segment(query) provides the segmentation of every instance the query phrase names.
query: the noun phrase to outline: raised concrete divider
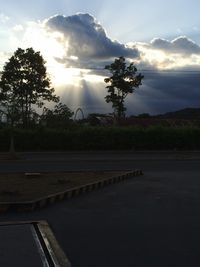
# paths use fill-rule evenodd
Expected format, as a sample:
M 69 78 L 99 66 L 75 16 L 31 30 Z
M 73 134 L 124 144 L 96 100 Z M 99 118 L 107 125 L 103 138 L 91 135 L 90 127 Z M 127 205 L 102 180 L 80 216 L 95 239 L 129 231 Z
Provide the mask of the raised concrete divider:
M 97 180 L 97 181 L 76 187 L 57 193 L 46 196 L 39 199 L 31 200 L 33 201 L 13 202 L 0 202 L 0 213 L 12 210 L 19 211 L 34 211 L 35 209 L 39 209 L 44 207 L 48 205 L 64 199 L 70 199 L 70 198 L 78 196 L 82 194 L 96 190 L 102 187 L 117 183 L 122 181 L 136 176 L 143 175 L 143 174 L 142 170 L 134 170 L 125 173 L 121 175 L 108 178 L 101 180 Z

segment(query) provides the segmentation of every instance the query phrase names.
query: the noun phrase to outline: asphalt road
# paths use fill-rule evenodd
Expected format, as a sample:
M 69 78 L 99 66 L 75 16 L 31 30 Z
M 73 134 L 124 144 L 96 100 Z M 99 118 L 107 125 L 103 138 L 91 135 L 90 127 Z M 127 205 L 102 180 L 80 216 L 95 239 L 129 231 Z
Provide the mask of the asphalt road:
M 0 221 L 19 220 L 46 220 L 50 225 L 61 246 L 72 263 L 72 267 L 131 267 L 135 266 L 140 267 L 146 266 L 159 267 L 174 267 L 195 267 L 200 266 L 200 183 L 200 161 L 196 159 L 172 159 L 141 159 L 125 161 L 113 160 L 102 162 L 92 160 L 76 163 L 79 168 L 100 168 L 104 167 L 120 169 L 135 168 L 143 168 L 145 175 L 117 184 L 99 190 L 46 208 L 32 213 L 9 213 L 0 215 Z M 54 166 L 62 166 L 67 162 L 63 160 Z M 40 169 L 48 165 L 39 165 Z M 36 161 L 34 166 L 39 166 Z M 46 163 L 40 159 L 42 164 Z M 71 168 L 76 166 L 70 164 Z
M 142 169 L 145 171 L 157 170 L 169 170 L 173 171 L 179 170 L 188 171 L 196 169 L 199 169 L 200 156 L 200 152 L 129 152 L 125 151 L 119 152 L 105 151 L 107 152 L 75 152 L 63 153 L 59 152 L 55 153 L 19 153 L 19 160 L 4 160 L 0 161 L 0 172 L 26 172 L 67 171 L 90 170 L 117 170 Z

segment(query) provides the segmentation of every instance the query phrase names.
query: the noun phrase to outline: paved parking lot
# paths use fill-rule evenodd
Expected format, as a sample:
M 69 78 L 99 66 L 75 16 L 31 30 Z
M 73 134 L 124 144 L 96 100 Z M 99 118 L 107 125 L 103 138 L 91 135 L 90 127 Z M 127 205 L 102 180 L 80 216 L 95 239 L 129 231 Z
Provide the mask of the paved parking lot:
M 42 210 L 31 213 L 23 213 L 19 214 L 15 213 L 1 214 L 0 221 L 15 220 L 46 220 L 50 225 L 55 235 L 61 246 L 72 263 L 72 267 L 116 267 L 151 266 L 155 267 L 166 266 L 195 267 L 200 266 L 200 250 L 199 246 L 200 238 L 200 163 L 198 159 L 189 159 L 135 160 L 131 160 L 126 163 L 115 165 L 118 168 L 134 168 L 143 166 L 144 176 L 134 178 L 130 180 L 101 189 L 68 201 L 61 202 Z M 112 160 L 106 163 L 108 167 L 112 167 L 117 162 Z M 99 162 L 94 163 L 91 167 L 95 168 L 95 164 L 102 164 Z

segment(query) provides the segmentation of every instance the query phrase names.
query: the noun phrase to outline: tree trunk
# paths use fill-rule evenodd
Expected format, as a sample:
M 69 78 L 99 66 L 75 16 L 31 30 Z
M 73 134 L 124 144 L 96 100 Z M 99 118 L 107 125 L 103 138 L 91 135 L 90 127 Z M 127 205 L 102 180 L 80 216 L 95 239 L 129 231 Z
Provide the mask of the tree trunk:
M 16 159 L 17 157 L 17 156 L 14 145 L 14 140 L 13 129 L 11 129 L 10 136 L 10 142 L 9 153 L 9 157 L 12 159 Z

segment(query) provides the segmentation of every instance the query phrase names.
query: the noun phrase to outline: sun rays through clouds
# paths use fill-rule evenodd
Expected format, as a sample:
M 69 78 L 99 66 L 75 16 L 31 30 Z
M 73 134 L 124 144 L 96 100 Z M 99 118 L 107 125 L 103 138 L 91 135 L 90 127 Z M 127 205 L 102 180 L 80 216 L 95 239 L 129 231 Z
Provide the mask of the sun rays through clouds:
M 52 85 L 65 103 L 74 109 L 77 107 L 83 107 L 87 113 L 92 112 L 109 112 L 113 109 L 107 104 L 106 105 L 104 98 L 106 94 L 104 79 L 108 74 L 104 69 L 105 65 L 110 64 L 115 57 L 124 56 L 129 61 L 134 63 L 140 72 L 145 76 L 143 84 L 140 89 L 135 91 L 135 93 L 127 98 L 127 109 L 129 114 L 146 112 L 155 113 L 167 110 L 170 106 L 170 110 L 185 106 L 196 106 L 200 95 L 200 90 L 198 90 L 198 86 L 200 79 L 195 72 L 200 72 L 200 48 L 197 39 L 189 38 L 183 27 L 177 27 L 176 34 L 173 32 L 172 37 L 166 34 L 166 39 L 163 35 L 159 37 L 160 31 L 158 31 L 158 37 L 152 34 L 149 23 L 149 31 L 147 35 L 147 29 L 141 29 L 140 33 L 133 32 L 140 27 L 138 25 L 148 26 L 141 18 L 134 22 L 130 20 L 131 8 L 128 12 L 126 7 L 122 8 L 121 12 L 127 12 L 128 19 L 126 23 L 117 18 L 118 29 L 115 28 L 114 23 L 109 22 L 109 10 L 103 10 L 103 4 L 98 4 L 102 11 L 95 14 L 100 16 L 98 18 L 88 12 L 76 13 L 69 15 L 54 15 L 55 13 L 40 18 L 42 19 L 31 19 L 19 20 L 14 23 L 13 18 L 5 13 L 0 13 L 0 20 L 2 27 L 0 34 L 2 40 L 0 54 L 0 61 L 1 67 L 13 52 L 19 47 L 23 48 L 32 47 L 37 51 L 40 51 L 46 62 L 47 69 L 51 79 Z M 197 34 L 200 26 L 194 23 L 191 30 Z M 134 40 L 135 36 L 140 36 L 142 41 Z M 144 4 L 142 1 L 141 6 L 137 3 L 139 10 L 143 8 Z M 108 34 L 106 28 L 102 26 L 108 23 Z M 128 43 L 122 41 L 124 35 L 124 40 L 129 40 Z M 120 41 L 114 40 L 115 37 L 119 37 Z M 110 28 L 113 24 L 113 34 Z M 131 27 L 123 27 L 128 24 Z M 186 94 L 190 91 L 190 97 Z M 102 19 L 104 23 L 98 20 Z

